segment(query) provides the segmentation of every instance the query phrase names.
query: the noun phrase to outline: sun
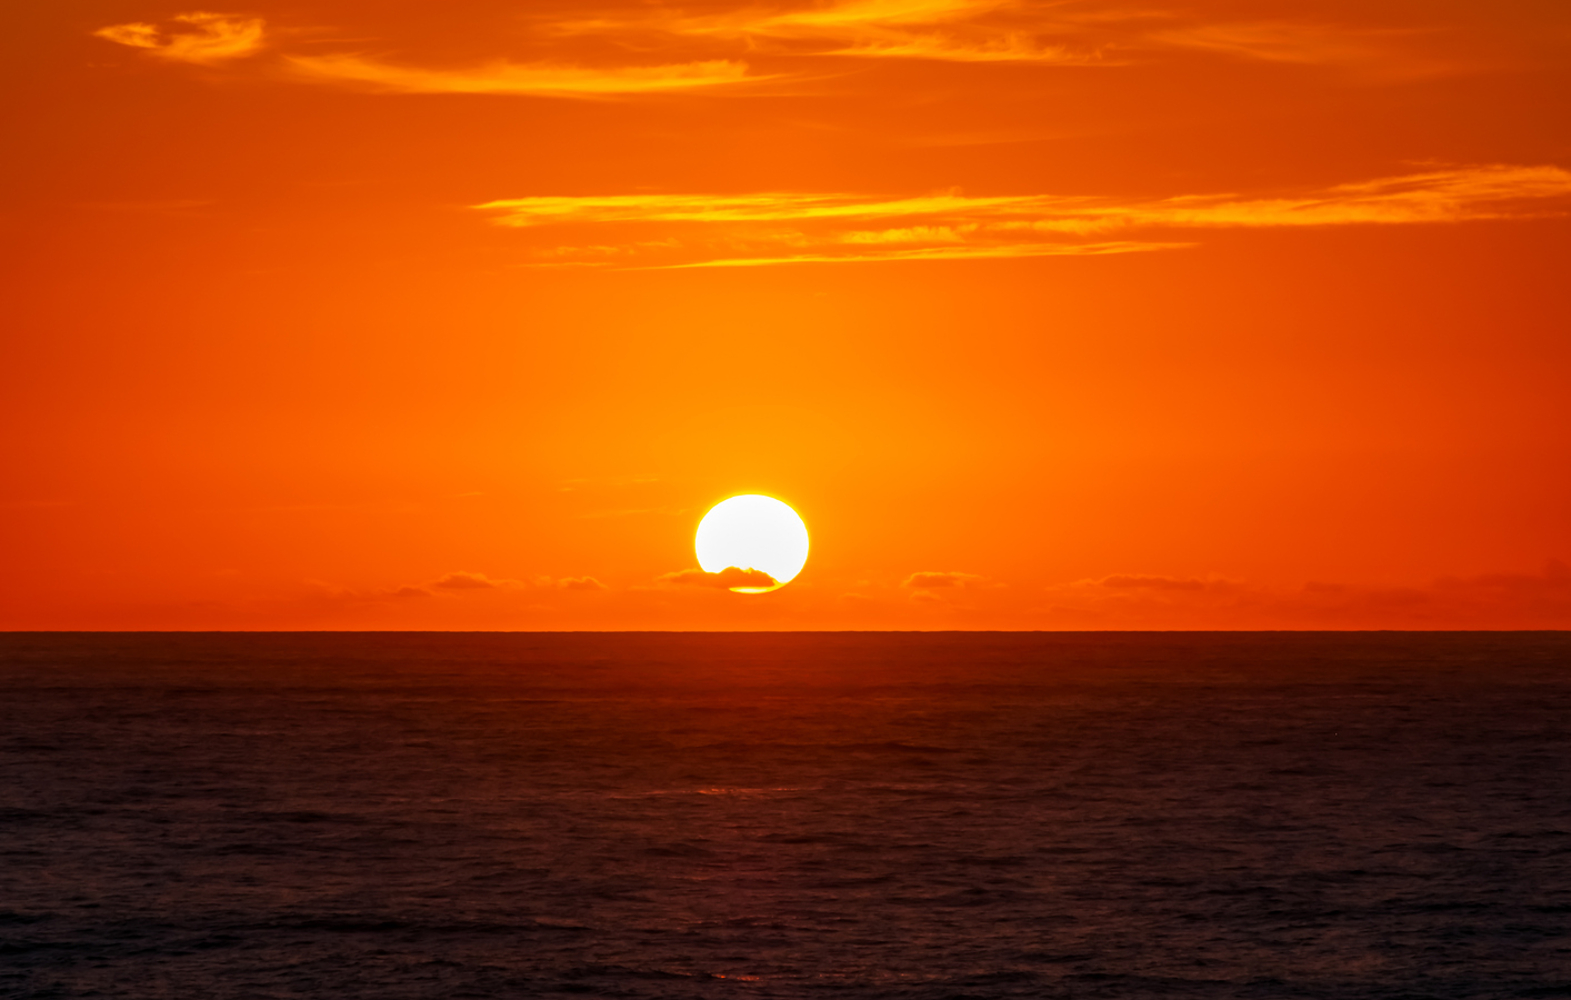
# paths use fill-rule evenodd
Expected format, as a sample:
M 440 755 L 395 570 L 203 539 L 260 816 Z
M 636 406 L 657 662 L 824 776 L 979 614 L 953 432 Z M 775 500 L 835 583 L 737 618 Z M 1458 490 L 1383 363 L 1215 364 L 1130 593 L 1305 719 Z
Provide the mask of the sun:
M 739 584 L 729 587 L 732 592 L 754 594 L 771 592 L 796 577 L 805 564 L 809 549 L 808 533 L 804 521 L 789 505 L 772 497 L 756 494 L 744 494 L 729 498 L 712 507 L 698 525 L 695 547 L 700 567 L 709 573 L 735 572 Z M 746 571 L 757 571 L 768 575 L 773 582 L 747 579 Z

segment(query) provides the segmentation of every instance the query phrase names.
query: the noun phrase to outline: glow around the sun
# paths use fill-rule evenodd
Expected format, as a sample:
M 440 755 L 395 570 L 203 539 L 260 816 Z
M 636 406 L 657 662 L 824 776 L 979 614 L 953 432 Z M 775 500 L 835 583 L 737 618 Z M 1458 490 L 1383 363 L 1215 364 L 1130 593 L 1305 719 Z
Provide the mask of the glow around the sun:
M 695 540 L 695 549 L 700 566 L 708 573 L 718 573 L 731 567 L 763 571 L 775 580 L 774 586 L 736 586 L 729 589 L 741 593 L 765 593 L 784 585 L 799 574 L 808 557 L 809 543 L 805 522 L 789 505 L 772 497 L 756 494 L 745 494 L 729 498 L 714 506 L 699 523 Z

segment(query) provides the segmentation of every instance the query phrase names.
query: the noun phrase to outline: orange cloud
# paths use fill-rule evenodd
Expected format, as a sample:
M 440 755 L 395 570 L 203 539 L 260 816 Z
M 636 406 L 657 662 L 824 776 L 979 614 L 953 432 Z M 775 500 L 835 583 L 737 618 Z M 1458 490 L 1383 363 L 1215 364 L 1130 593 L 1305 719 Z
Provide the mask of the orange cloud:
M 563 578 L 557 581 L 557 587 L 562 590 L 583 591 L 600 591 L 609 589 L 596 578 L 589 576 Z
M 1195 51 L 1241 59 L 1292 65 L 1338 68 L 1385 79 L 1408 79 L 1450 71 L 1458 67 L 1456 61 L 1428 55 L 1400 44 L 1420 34 L 1413 30 L 1359 29 L 1290 22 L 1235 22 L 1179 26 L 1152 32 L 1137 43 L 1141 46 Z
M 894 199 L 867 195 L 769 192 L 752 194 L 720 195 L 643 194 L 571 197 L 541 196 L 497 200 L 474 206 L 477 210 L 498 212 L 497 224 L 521 228 L 566 223 L 644 222 L 745 222 L 935 216 L 940 215 L 1006 214 L 1023 210 L 1040 199 L 1034 196 L 967 198 L 954 192 Z
M 877 262 L 923 260 L 996 259 L 1047 256 L 1077 256 L 1128 253 L 1182 248 L 1192 244 L 1117 242 L 1092 244 L 1051 243 L 1005 244 L 987 246 L 894 250 L 871 254 L 804 254 L 751 258 L 726 258 L 682 264 L 659 265 L 669 269 L 728 267 L 750 267 L 796 264 Z
M 251 55 L 263 48 L 264 23 L 262 19 L 199 11 L 174 16 L 174 20 L 195 30 L 175 32 L 166 38 L 156 25 L 138 22 L 107 26 L 92 33 L 96 36 L 123 45 L 141 49 L 160 58 L 196 64 L 210 64 Z
M 284 73 L 295 80 L 388 93 L 478 94 L 586 98 L 708 90 L 780 80 L 782 75 L 750 75 L 744 56 L 926 60 L 956 63 L 1023 63 L 1068 66 L 1125 66 L 1131 53 L 1184 50 L 1284 63 L 1353 65 L 1431 71 L 1433 64 L 1393 55 L 1388 32 L 1354 31 L 1292 23 L 1182 24 L 1175 15 L 1145 10 L 1098 9 L 1072 3 L 1044 7 L 1011 0 L 853 0 L 794 8 L 753 6 L 716 14 L 681 16 L 665 11 L 647 15 L 564 20 L 536 19 L 536 42 L 570 36 L 593 36 L 624 51 L 674 51 L 709 57 L 639 66 L 585 66 L 553 59 L 520 63 L 501 58 L 470 67 L 442 68 L 395 63 L 357 52 L 283 56 Z M 136 22 L 107 26 L 93 34 L 173 61 L 212 64 L 255 53 L 263 47 L 264 23 L 260 18 L 197 11 L 172 19 L 190 28 L 167 35 L 152 23 Z M 1174 26 L 1150 31 L 1151 21 Z
M 543 63 L 517 64 L 501 60 L 468 69 L 431 69 L 398 65 L 351 54 L 316 56 L 287 56 L 284 61 L 294 77 L 314 82 L 338 84 L 382 92 L 523 95 L 562 97 L 596 97 L 679 91 L 761 80 L 747 76 L 746 64 L 725 59 L 669 65 L 594 68 Z
M 1251 199 L 1232 194 L 1190 195 L 1136 202 L 1078 196 L 1030 195 L 969 197 L 953 192 L 902 198 L 846 194 L 768 193 L 737 195 L 675 195 L 543 196 L 493 200 L 474 208 L 498 213 L 497 224 L 522 228 L 565 223 L 814 221 L 901 218 L 942 220 L 926 227 L 843 234 L 839 240 L 869 243 L 936 237 L 948 242 L 962 233 L 973 233 L 990 221 L 1005 223 L 1008 228 L 1080 232 L 1126 227 L 1298 226 L 1361 223 L 1404 223 L 1529 216 L 1537 213 L 1522 203 L 1571 197 L 1571 172 L 1555 166 L 1488 165 L 1435 171 L 1340 185 L 1296 196 Z
M 474 207 L 495 214 L 496 224 L 530 231 L 554 227 L 593 227 L 599 239 L 590 245 L 536 247 L 541 262 L 676 268 L 909 260 L 975 259 L 1125 253 L 1180 248 L 1191 243 L 1149 239 L 1076 242 L 1065 239 L 1125 231 L 1438 223 L 1486 219 L 1529 218 L 1561 211 L 1571 196 L 1571 172 L 1556 166 L 1485 165 L 1453 168 L 1347 184 L 1281 197 L 1248 197 L 1235 194 L 1188 195 L 1135 201 L 1083 196 L 1040 195 L 966 196 L 955 191 L 897 198 L 839 193 L 657 194 L 530 197 L 490 201 Z M 661 225 L 665 239 L 647 239 L 652 225 Z
M 552 62 L 513 63 L 501 58 L 475 67 L 451 69 L 399 65 L 354 52 L 319 55 L 285 55 L 282 62 L 288 76 L 298 80 L 392 93 L 492 94 L 590 98 L 679 91 L 755 82 L 767 77 L 749 77 L 745 63 L 725 58 L 657 65 L 589 67 Z M 177 15 L 173 20 L 192 29 L 165 34 L 156 24 L 136 22 L 107 26 L 92 34 L 173 61 L 210 65 L 254 54 L 264 47 L 265 22 L 261 19 L 200 11 Z
M 751 49 L 779 54 L 936 60 L 958 62 L 1029 62 L 1053 64 L 1105 63 L 1099 50 L 1073 50 L 1064 44 L 1042 41 L 1042 34 L 1073 31 L 1072 21 L 1045 19 L 1039 12 L 1012 0 L 852 0 L 842 3 L 783 10 L 754 7 L 707 16 L 582 20 L 554 25 L 558 32 L 623 38 L 649 34 L 744 43 Z
M 1128 65 L 1138 53 L 1148 58 L 1161 51 L 1186 50 L 1227 57 L 1303 65 L 1361 67 L 1389 76 L 1434 71 L 1442 63 L 1400 50 L 1393 42 L 1417 34 L 1284 21 L 1190 23 L 1180 14 L 1144 8 L 1121 9 L 1072 3 L 1040 5 L 1011 0 L 850 0 L 789 9 L 754 6 L 712 15 L 582 19 L 551 25 L 555 33 L 593 35 L 625 41 L 653 36 L 735 42 L 770 54 L 925 60 L 970 63 L 1022 62 L 1055 65 Z

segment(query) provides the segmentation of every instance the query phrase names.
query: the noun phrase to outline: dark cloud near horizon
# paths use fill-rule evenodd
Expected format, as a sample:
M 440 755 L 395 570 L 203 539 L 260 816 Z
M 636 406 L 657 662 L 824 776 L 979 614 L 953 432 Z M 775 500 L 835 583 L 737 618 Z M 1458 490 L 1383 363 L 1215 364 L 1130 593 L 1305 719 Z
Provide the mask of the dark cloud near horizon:
M 1119 574 L 1046 589 L 1054 603 L 1047 612 L 1054 619 L 1100 628 L 1153 627 L 1502 629 L 1564 628 L 1571 619 L 1571 566 L 1551 558 L 1540 573 L 1500 572 L 1463 577 L 1443 577 L 1422 585 L 1388 586 L 1318 580 L 1308 582 L 1295 590 L 1241 581 L 1220 579 L 1202 580 L 1142 574 Z
M 1206 589 L 1208 585 L 1206 581 L 1189 578 L 1176 578 L 1152 575 L 1128 574 L 1115 574 L 1102 578 L 1099 582 L 1104 586 L 1116 588 L 1144 588 L 1156 590 L 1200 591 Z
M 721 589 L 742 588 L 772 588 L 778 585 L 778 581 L 764 571 L 731 566 L 714 573 L 698 569 L 687 569 L 661 575 L 659 581 L 683 585 L 707 587 Z
M 468 590 L 495 589 L 505 585 L 508 581 L 494 580 L 481 573 L 457 571 L 451 572 L 432 582 L 431 586 L 438 588 L 452 590 Z

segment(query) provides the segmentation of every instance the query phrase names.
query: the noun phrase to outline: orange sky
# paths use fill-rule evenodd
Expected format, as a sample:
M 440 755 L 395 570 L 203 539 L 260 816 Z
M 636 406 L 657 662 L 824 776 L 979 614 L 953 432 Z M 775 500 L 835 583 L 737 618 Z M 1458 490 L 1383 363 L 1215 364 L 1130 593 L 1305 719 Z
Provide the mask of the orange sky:
M 60 0 L 6 13 L 4 334 L 0 341 L 0 628 L 1568 628 L 1571 609 L 1571 7 L 1560 0 L 1121 3 L 928 0 L 660 4 L 283 0 L 215 11 L 138 0 Z M 710 504 L 741 491 L 780 496 L 808 521 L 814 552 L 800 578 L 756 598 L 690 584 L 693 528 Z

